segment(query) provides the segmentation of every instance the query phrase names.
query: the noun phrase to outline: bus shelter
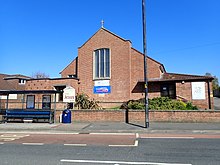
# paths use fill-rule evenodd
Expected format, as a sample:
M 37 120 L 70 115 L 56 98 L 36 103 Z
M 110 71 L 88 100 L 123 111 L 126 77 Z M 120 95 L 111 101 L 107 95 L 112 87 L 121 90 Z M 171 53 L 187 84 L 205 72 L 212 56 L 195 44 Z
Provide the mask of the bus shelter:
M 0 90 L 0 95 L 1 97 L 0 102 L 0 106 L 1 110 L 5 110 L 4 116 L 6 120 L 12 118 L 17 119 L 38 119 L 49 119 L 49 123 L 56 122 L 56 106 L 57 94 L 61 92 L 54 90 Z M 14 97 L 14 99 L 10 99 L 10 95 Z

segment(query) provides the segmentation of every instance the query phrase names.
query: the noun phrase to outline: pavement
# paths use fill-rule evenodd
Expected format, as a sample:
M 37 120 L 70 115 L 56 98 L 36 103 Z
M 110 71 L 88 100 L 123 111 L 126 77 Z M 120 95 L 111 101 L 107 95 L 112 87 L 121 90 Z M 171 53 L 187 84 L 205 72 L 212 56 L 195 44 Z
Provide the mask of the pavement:
M 216 110 L 220 110 L 220 98 L 216 97 L 214 97 L 214 109 Z
M 70 124 L 58 123 L 53 124 L 43 123 L 0 123 L 0 133 L 22 132 L 29 133 L 68 133 L 72 134 L 77 133 L 81 134 L 98 133 L 134 133 L 155 134 L 159 133 L 166 134 L 172 133 L 179 134 L 216 134 L 220 135 L 220 123 L 167 123 L 155 122 L 151 122 L 149 128 L 145 128 L 143 123 L 134 123 L 114 122 L 74 122 Z
M 183 123 L 161 122 L 151 122 L 149 128 L 145 128 L 145 123 L 135 123 L 113 122 L 74 122 L 70 124 L 56 123 L 52 124 L 44 123 L 0 123 L 0 133 L 13 132 L 42 133 L 79 133 L 83 134 L 96 133 L 142 133 L 153 134 L 160 133 L 167 134 L 171 133 L 182 134 L 220 134 L 220 123 Z M 215 104 L 215 108 L 220 109 L 220 98 L 214 98 Z

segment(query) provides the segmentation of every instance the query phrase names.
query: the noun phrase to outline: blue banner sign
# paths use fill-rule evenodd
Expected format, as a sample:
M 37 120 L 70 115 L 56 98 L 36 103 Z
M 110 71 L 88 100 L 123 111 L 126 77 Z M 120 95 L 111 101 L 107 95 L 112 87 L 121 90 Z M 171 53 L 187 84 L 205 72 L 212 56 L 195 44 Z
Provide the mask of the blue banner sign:
M 93 89 L 94 94 L 106 94 L 111 93 L 111 86 L 94 86 L 94 91 Z

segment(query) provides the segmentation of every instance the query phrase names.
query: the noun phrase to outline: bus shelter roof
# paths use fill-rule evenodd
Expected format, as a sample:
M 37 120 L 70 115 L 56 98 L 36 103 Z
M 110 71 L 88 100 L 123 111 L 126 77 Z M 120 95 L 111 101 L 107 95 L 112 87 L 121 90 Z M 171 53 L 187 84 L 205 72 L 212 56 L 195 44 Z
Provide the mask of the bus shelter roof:
M 0 95 L 4 95 L 15 94 L 52 94 L 61 93 L 60 91 L 54 90 L 0 90 Z

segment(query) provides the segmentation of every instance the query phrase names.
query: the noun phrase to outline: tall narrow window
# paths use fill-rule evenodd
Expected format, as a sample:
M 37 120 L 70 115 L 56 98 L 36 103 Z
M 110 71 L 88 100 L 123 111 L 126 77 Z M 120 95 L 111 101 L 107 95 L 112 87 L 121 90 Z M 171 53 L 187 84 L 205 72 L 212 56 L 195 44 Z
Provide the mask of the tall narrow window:
M 42 109 L 51 109 L 51 96 L 49 95 L 43 95 L 42 100 Z
M 27 109 L 34 109 L 35 107 L 35 96 L 33 95 L 27 95 L 26 106 Z
M 98 79 L 101 78 L 110 78 L 110 52 L 108 48 L 105 48 L 101 49 L 95 50 L 94 55 L 94 78 Z

